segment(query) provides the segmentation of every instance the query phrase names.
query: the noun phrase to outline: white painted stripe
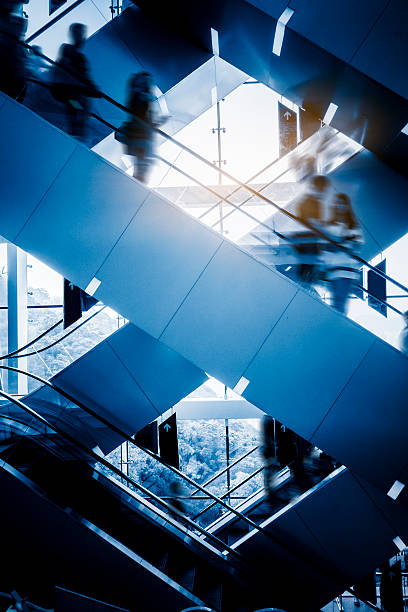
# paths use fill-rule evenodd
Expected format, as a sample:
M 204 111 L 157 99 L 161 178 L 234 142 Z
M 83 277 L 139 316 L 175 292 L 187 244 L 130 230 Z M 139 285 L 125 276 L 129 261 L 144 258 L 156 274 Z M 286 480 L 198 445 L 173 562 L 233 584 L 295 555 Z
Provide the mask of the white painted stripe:
M 397 499 L 397 498 L 405 486 L 405 484 L 400 482 L 401 481 L 396 480 L 389 490 L 387 494 L 388 496 L 394 500 Z
M 219 42 L 218 31 L 212 28 L 211 29 L 211 35 L 212 51 L 215 56 L 219 56 Z
M 331 122 L 339 106 L 333 103 L 330 103 L 323 118 L 323 123 L 327 124 L 328 126 Z
M 294 13 L 294 10 L 288 7 L 284 11 L 279 18 L 276 27 L 273 46 L 273 52 L 275 55 L 280 56 L 285 32 L 285 27 Z
M 95 277 L 94 277 L 87 286 L 85 290 L 85 292 L 91 296 L 96 292 L 99 287 L 101 283 L 102 282 Z
M 243 395 L 242 394 L 250 383 L 250 381 L 244 377 L 241 377 L 237 384 L 236 385 L 233 389 L 233 391 L 239 395 Z
M 399 536 L 398 536 L 393 539 L 393 541 L 394 543 L 401 552 L 407 548 L 405 544 Z

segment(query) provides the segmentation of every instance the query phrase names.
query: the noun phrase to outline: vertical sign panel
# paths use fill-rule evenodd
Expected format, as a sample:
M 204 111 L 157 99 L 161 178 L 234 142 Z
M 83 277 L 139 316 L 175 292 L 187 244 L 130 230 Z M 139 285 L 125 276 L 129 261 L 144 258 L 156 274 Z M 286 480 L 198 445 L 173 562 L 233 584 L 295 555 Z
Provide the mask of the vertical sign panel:
M 375 310 L 387 318 L 387 307 L 379 299 L 386 302 L 386 281 L 383 277 L 379 275 L 373 270 L 369 270 L 367 274 L 367 289 L 369 293 L 368 296 L 368 305 Z M 385 259 L 375 266 L 380 272 L 386 273 L 386 260 Z
M 279 102 L 278 107 L 279 133 L 279 152 L 281 157 L 296 147 L 297 143 L 297 114 L 286 106 Z
M 175 413 L 171 416 L 159 426 L 159 437 L 160 455 L 163 460 L 170 465 L 171 465 L 179 470 L 179 460 L 178 443 L 177 428 L 176 415 Z

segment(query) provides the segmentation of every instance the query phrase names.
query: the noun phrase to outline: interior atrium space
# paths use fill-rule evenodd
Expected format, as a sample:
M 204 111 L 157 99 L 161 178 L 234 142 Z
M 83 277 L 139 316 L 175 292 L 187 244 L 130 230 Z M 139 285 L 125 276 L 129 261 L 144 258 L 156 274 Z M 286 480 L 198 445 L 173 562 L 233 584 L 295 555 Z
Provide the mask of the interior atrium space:
M 221 0 L 162 2 L 147 0 L 0 0 L 0 458 L 2 570 L 0 577 L 0 612 L 370 612 L 408 612 L 408 133 L 408 4 L 402 0 Z

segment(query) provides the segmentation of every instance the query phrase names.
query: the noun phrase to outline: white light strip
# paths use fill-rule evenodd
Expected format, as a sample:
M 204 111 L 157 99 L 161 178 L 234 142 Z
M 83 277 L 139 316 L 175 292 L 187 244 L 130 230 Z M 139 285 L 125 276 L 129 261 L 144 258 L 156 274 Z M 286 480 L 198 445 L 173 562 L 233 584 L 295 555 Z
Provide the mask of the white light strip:
M 328 108 L 327 109 L 323 119 L 323 123 L 327 124 L 328 126 L 331 122 L 339 106 L 333 103 L 330 103 Z
M 406 485 L 400 482 L 401 481 L 396 480 L 389 490 L 387 494 L 391 499 L 396 500 L 399 495 L 405 486 Z
M 218 31 L 212 28 L 211 29 L 211 35 L 212 51 L 215 56 L 219 56 L 219 42 Z
M 285 27 L 294 13 L 294 10 L 288 7 L 284 11 L 279 18 L 276 27 L 273 46 L 273 54 L 280 56 L 285 32 Z
M 85 290 L 86 293 L 91 296 L 96 292 L 99 287 L 101 283 L 102 282 L 95 277 L 94 277 L 87 286 Z
M 407 548 L 405 544 L 399 536 L 398 536 L 394 538 L 393 541 L 397 548 L 401 551 L 405 550 Z
M 250 383 L 250 381 L 244 377 L 241 377 L 237 384 L 236 385 L 233 389 L 234 392 L 239 395 L 243 395 L 242 394 Z
M 401 131 L 403 134 L 408 135 L 408 122 L 403 129 Z

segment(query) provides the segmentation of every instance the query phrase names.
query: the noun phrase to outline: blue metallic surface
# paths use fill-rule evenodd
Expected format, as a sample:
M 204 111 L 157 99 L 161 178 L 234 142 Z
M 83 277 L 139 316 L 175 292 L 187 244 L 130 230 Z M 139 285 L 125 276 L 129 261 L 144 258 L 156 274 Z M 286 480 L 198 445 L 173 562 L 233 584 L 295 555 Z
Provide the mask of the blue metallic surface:
M 144 330 L 158 338 L 169 323 L 163 337 L 164 343 L 194 363 L 200 369 L 216 376 L 223 382 L 233 385 L 242 374 L 250 381 L 244 395 L 257 406 L 282 420 L 300 434 L 311 436 L 350 378 L 358 385 L 366 383 L 364 375 L 359 382 L 359 364 L 376 337 L 295 286 L 291 281 L 256 261 L 226 240 L 211 262 L 221 237 L 130 177 L 79 146 L 76 153 L 91 161 L 84 172 L 77 166 L 77 175 L 66 166 L 41 202 L 16 242 L 53 266 L 84 289 L 93 275 L 103 281 L 95 295 Z M 382 487 L 397 477 L 393 451 L 401 450 L 401 463 L 397 472 L 405 465 L 406 447 L 397 431 L 382 433 L 382 423 L 378 428 L 378 438 L 385 447 L 394 446 L 389 463 L 384 459 L 382 472 L 372 471 L 369 475 L 370 480 Z M 377 341 L 384 354 L 383 364 L 391 363 L 393 371 L 383 373 L 394 385 L 393 393 L 406 397 L 408 381 L 408 359 L 384 343 Z M 358 407 L 364 417 L 360 425 L 365 426 L 371 410 L 386 419 L 388 410 L 381 395 L 358 393 Z M 319 446 L 339 459 L 345 458 L 348 447 L 348 430 L 340 430 L 336 437 L 319 435 Z M 15 154 L 8 157 L 9 178 L 14 183 L 17 145 L 23 146 L 24 134 L 15 129 Z M 350 467 L 366 475 L 367 463 L 357 458 L 348 463 Z M 356 405 L 351 401 L 344 402 L 345 417 L 354 418 Z M 361 453 L 372 453 L 371 441 L 363 436 L 360 441 Z M 126 208 L 124 217 L 117 213 L 123 183 Z M 19 108 L 33 123 L 43 126 L 44 122 L 28 110 Z M 19 198 L 7 202 L 1 197 L 1 205 L 18 209 Z M 42 139 L 38 141 L 36 159 L 41 160 Z M 47 226 L 59 218 L 52 237 Z M 136 214 L 127 228 L 132 205 Z M 373 418 L 369 427 L 375 427 L 377 421 Z M 98 272 L 95 268 L 106 260 Z M 401 422 L 405 428 L 405 417 L 401 416 Z M 289 303 L 296 289 L 297 296 Z M 105 172 L 112 175 L 106 181 Z M 57 186 L 61 180 L 65 189 Z

